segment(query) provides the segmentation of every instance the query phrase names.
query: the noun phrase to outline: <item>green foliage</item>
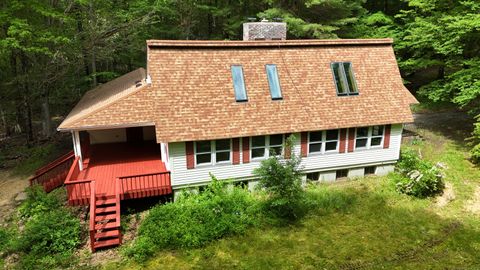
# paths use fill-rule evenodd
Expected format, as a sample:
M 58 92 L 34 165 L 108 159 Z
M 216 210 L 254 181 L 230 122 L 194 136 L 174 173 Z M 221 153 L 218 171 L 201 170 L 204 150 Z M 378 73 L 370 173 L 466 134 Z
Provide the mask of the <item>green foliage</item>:
M 199 247 L 211 241 L 228 235 L 241 234 L 250 226 L 255 225 L 259 220 L 261 209 L 258 202 L 249 191 L 238 187 L 227 187 L 212 176 L 212 182 L 200 193 L 184 193 L 174 202 L 156 206 L 150 210 L 149 214 L 140 226 L 138 237 L 132 246 L 126 249 L 127 256 L 132 257 L 139 261 L 154 254 L 159 249 L 170 248 Z
M 438 195 L 442 193 L 445 186 L 442 175 L 438 168 L 427 161 L 421 159 L 413 149 L 401 150 L 401 155 L 396 167 L 399 174 L 393 177 L 397 190 L 402 193 L 421 198 Z
M 48 212 L 52 209 L 57 209 L 61 208 L 64 204 L 65 195 L 65 191 L 61 189 L 57 189 L 53 191 L 49 194 L 45 193 L 45 192 L 41 186 L 34 186 L 26 189 L 27 194 L 27 198 L 22 204 L 19 208 L 19 212 L 22 218 L 29 218 L 43 215 Z
M 64 206 L 65 192 L 62 188 L 48 194 L 38 187 L 27 188 L 28 195 L 27 199 L 21 206 L 19 210 L 20 214 L 23 219 L 25 224 L 24 228 L 15 239 L 10 241 L 10 252 L 20 253 L 20 259 L 19 266 L 23 269 L 44 269 L 70 265 L 72 263 L 73 253 L 76 248 L 81 242 L 81 231 L 80 220 L 67 209 Z
M 260 166 L 254 170 L 254 175 L 259 178 L 259 186 L 267 191 L 269 195 L 266 207 L 270 211 L 276 216 L 284 219 L 293 220 L 297 219 L 305 214 L 304 199 L 304 191 L 302 187 L 301 178 L 299 167 L 301 159 L 292 152 L 290 159 L 285 159 L 280 156 L 272 156 L 267 159 L 262 161 Z M 287 140 L 285 149 L 292 148 L 294 137 L 292 134 Z

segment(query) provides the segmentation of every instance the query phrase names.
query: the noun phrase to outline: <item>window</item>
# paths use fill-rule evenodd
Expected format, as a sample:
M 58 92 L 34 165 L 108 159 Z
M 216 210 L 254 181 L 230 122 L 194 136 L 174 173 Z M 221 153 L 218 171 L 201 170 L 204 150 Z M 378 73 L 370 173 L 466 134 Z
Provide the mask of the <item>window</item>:
M 309 153 L 321 153 L 334 152 L 338 151 L 339 131 L 337 130 L 328 130 L 326 131 L 318 131 L 309 133 Z
M 230 160 L 230 139 L 224 139 L 222 140 L 216 140 L 215 143 L 215 159 L 216 163 L 225 162 L 229 162 Z
M 282 99 L 282 95 L 280 87 L 277 69 L 276 65 L 266 65 L 266 69 L 268 82 L 269 84 L 270 92 L 272 99 L 273 100 L 277 100 Z
M 231 139 L 221 139 L 223 140 L 207 141 L 201 141 L 195 142 L 195 157 L 196 165 L 229 163 L 231 159 Z
M 377 148 L 382 146 L 383 142 L 384 127 L 385 126 L 381 125 L 379 126 L 365 127 L 357 128 L 356 131 L 355 149 L 364 149 Z
M 251 159 L 261 159 L 266 158 L 270 155 L 281 155 L 282 151 L 283 143 L 283 134 L 278 135 L 262 136 L 256 136 L 251 138 Z
M 358 90 L 355 79 L 351 62 L 335 62 L 331 64 L 332 71 L 334 78 L 337 91 L 337 95 L 341 96 L 352 95 L 358 95 Z
M 231 68 L 232 77 L 235 95 L 235 98 L 237 102 L 241 102 L 248 101 L 245 84 L 244 80 L 243 69 L 241 65 L 232 65 Z
M 346 178 L 348 175 L 348 170 L 346 169 L 342 169 L 344 170 L 337 170 L 336 173 L 336 178 L 337 180 L 342 178 Z
M 307 173 L 306 178 L 307 176 L 307 181 L 318 181 L 320 177 L 320 173 L 318 172 L 314 172 L 312 173 Z
M 196 163 L 197 165 L 202 164 L 211 164 L 212 159 L 211 158 L 212 154 L 211 153 L 211 141 L 198 141 L 200 142 L 196 142 L 196 148 L 195 146 L 196 153 L 195 155 L 196 159 Z
M 370 175 L 375 174 L 376 168 L 376 166 L 368 166 L 370 167 L 365 167 L 364 172 L 365 175 Z

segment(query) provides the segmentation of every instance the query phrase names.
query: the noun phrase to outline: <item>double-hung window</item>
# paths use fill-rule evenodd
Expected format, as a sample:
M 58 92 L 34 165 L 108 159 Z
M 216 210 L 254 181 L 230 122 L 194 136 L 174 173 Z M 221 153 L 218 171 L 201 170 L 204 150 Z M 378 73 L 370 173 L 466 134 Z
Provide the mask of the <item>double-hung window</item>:
M 355 149 L 365 149 L 376 148 L 381 147 L 383 143 L 384 127 L 383 125 L 379 125 L 377 126 L 365 127 L 357 128 L 356 130 Z
M 317 131 L 313 132 L 309 132 L 309 141 L 308 145 L 309 149 L 309 153 L 325 153 L 334 152 L 338 151 L 339 139 L 339 130 L 335 129 L 336 130 Z
M 279 155 L 282 153 L 283 141 L 283 134 L 278 135 L 262 136 L 255 136 L 251 138 L 251 156 L 252 160 L 262 159 L 266 158 L 271 155 Z
M 201 141 L 195 142 L 195 161 L 196 165 L 206 165 L 210 164 L 211 165 L 215 164 L 230 163 L 231 157 L 231 139 L 221 139 L 223 140 L 205 141 Z
M 331 63 L 331 67 L 334 78 L 335 84 L 337 91 L 337 95 L 339 96 L 358 95 L 358 91 L 352 66 L 351 62 L 335 62 Z

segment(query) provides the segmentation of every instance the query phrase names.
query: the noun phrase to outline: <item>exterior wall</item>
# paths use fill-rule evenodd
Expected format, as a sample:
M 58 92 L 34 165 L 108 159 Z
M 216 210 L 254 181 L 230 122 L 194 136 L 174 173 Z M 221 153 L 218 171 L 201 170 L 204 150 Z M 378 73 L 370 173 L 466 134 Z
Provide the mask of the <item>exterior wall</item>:
M 336 171 L 326 171 L 328 172 L 324 172 L 320 173 L 319 180 L 320 181 L 331 182 L 336 180 Z
M 388 149 L 378 148 L 379 149 L 360 150 L 347 153 L 338 153 L 318 155 L 314 155 L 303 157 L 301 165 L 302 169 L 305 173 L 314 172 L 321 172 L 320 178 L 329 181 L 335 180 L 335 170 L 349 168 L 360 168 L 363 176 L 363 167 L 368 166 L 380 166 L 379 173 L 385 173 L 390 167 L 383 168 L 382 166 L 393 164 L 399 157 L 401 140 L 402 124 L 396 124 L 391 127 L 390 146 Z M 187 169 L 186 161 L 185 142 L 179 142 L 175 143 L 169 143 L 168 147 L 171 170 L 171 179 L 173 188 L 179 188 L 183 186 L 204 184 L 210 180 L 210 172 L 219 179 L 253 179 L 252 171 L 259 166 L 261 161 L 250 161 L 250 163 L 242 163 L 235 165 L 228 164 L 226 165 L 202 166 L 192 169 Z M 298 156 L 301 150 L 300 139 L 300 134 L 297 133 L 294 149 L 293 149 Z M 240 160 L 243 160 L 243 154 L 240 150 Z
M 389 173 L 394 171 L 394 165 L 385 165 L 383 166 L 377 166 L 375 173 L 377 175 L 383 176 L 388 174 Z
M 126 142 L 127 138 L 126 137 L 126 129 L 122 128 L 121 128 L 116 129 L 100 130 L 96 130 L 88 131 L 88 132 L 90 136 L 90 143 L 93 144 L 109 143 L 120 142 Z
M 364 175 L 364 168 L 362 167 L 358 168 L 354 168 L 349 170 L 348 173 L 348 178 L 363 177 Z

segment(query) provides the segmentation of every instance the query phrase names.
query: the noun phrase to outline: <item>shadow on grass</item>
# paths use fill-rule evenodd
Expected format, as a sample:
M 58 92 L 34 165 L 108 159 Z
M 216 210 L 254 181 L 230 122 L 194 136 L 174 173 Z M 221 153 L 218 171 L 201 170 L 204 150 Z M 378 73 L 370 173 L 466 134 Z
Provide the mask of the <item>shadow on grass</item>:
M 448 111 L 444 112 L 419 113 L 414 115 L 414 124 L 404 127 L 408 130 L 425 129 L 444 136 L 445 137 L 453 140 L 460 144 L 465 146 L 466 142 L 465 139 L 471 137 L 471 133 L 473 130 L 473 125 L 475 122 L 474 118 L 465 112 L 457 111 Z M 423 135 L 421 130 L 418 130 L 419 135 Z
M 387 269 L 395 267 L 410 269 L 420 268 L 445 269 L 471 266 L 480 263 L 478 256 L 480 241 L 478 227 L 465 224 L 460 220 L 445 219 L 426 209 L 426 200 L 415 200 L 396 194 L 389 188 L 380 186 L 374 191 L 360 185 L 360 188 L 317 187 L 309 196 L 318 201 L 308 216 L 296 224 L 282 227 L 268 225 L 250 229 L 245 235 L 230 237 L 213 242 L 202 248 L 160 252 L 152 259 L 141 266 L 151 270 L 161 266 L 164 269 L 186 268 L 201 269 L 223 269 L 227 268 L 248 269 Z M 127 266 L 135 269 L 139 265 Z

